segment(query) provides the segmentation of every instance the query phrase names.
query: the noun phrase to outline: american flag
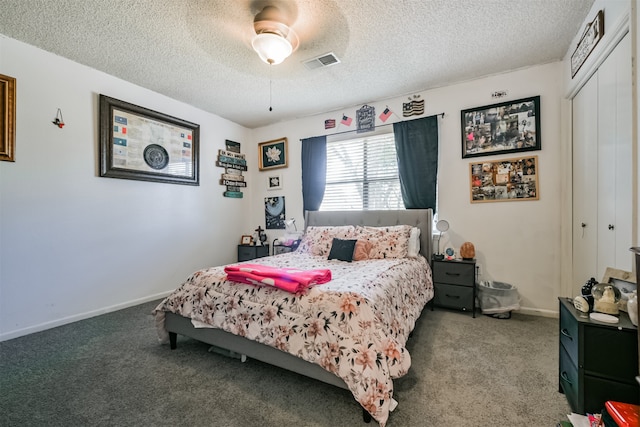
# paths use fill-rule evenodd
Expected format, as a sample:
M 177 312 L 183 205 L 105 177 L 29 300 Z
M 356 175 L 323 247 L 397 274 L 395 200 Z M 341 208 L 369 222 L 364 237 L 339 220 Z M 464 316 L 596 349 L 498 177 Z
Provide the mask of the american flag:
M 335 128 L 336 124 L 336 123 L 335 119 L 326 119 L 324 125 L 326 130 L 327 129 Z
M 343 124 L 347 126 L 350 126 L 352 122 L 352 118 L 349 117 L 345 115 L 343 115 L 341 122 L 341 124 Z
M 382 122 L 386 122 L 387 119 L 393 114 L 391 110 L 387 107 L 380 115 L 379 117 Z

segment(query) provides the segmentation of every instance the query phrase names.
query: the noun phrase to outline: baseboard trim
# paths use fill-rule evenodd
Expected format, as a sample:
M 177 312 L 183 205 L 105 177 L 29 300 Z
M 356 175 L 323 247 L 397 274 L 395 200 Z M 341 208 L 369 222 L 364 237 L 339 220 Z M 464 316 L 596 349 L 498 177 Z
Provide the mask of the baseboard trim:
M 530 315 L 553 318 L 559 318 L 559 312 L 550 310 L 537 309 L 533 308 L 525 307 L 521 307 L 517 312 L 521 314 Z
M 128 301 L 110 306 L 87 312 L 74 315 L 48 322 L 43 323 L 25 328 L 0 334 L 0 342 L 5 341 L 60 326 L 100 315 L 105 314 L 141 304 L 168 296 L 174 290 L 171 290 L 133 300 Z

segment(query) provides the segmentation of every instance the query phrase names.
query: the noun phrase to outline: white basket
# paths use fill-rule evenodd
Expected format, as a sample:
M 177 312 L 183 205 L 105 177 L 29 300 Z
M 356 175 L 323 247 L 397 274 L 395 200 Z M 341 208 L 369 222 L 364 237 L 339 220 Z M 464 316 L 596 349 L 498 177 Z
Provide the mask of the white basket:
M 492 281 L 482 281 L 478 283 L 478 301 L 483 314 L 490 314 L 505 313 L 520 309 L 519 297 L 518 292 L 516 287 L 508 283 Z

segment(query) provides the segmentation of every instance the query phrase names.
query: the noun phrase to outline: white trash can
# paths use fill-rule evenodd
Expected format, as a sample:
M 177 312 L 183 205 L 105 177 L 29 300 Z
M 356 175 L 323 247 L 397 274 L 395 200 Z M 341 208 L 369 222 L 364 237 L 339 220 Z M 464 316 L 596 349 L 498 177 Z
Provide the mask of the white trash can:
M 482 281 L 478 283 L 478 299 L 481 310 L 483 314 L 498 318 L 511 318 L 511 311 L 520 309 L 519 298 L 518 292 L 516 287 L 508 283 L 493 281 Z

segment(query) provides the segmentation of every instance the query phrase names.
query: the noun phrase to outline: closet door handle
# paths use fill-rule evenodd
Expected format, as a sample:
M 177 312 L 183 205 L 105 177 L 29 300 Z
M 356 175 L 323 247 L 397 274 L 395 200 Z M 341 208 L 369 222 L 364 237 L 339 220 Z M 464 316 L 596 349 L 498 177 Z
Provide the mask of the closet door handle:
M 561 334 L 565 336 L 571 340 L 572 342 L 573 340 L 572 336 L 568 333 L 568 332 L 566 328 L 564 328 L 561 330 Z

